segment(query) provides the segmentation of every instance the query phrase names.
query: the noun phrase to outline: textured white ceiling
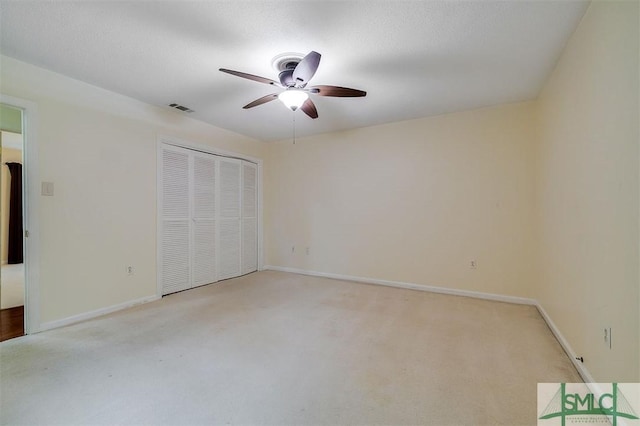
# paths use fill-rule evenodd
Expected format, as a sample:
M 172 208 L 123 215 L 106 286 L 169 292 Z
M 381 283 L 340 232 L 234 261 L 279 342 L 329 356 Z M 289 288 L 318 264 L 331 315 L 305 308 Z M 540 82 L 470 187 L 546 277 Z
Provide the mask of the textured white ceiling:
M 295 113 L 298 136 L 355 128 L 535 98 L 588 5 L 587 1 L 181 1 L 1 1 L 0 6 L 0 49 L 1 53 L 161 107 L 174 102 L 196 110 L 189 116 L 264 141 L 288 138 L 292 133 L 292 112 L 276 101 L 244 111 L 242 105 L 275 91 L 273 87 L 219 72 L 218 68 L 229 68 L 278 80 L 270 60 L 280 53 L 319 51 L 323 57 L 311 84 L 327 84 L 357 88 L 369 92 L 366 98 L 333 98 L 313 96 L 320 117 L 313 121 L 300 111 Z

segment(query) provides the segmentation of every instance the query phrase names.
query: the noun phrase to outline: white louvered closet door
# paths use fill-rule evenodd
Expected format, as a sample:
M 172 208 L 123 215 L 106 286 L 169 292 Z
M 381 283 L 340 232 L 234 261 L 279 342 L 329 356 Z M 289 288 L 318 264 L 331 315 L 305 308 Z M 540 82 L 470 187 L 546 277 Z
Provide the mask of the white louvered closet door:
M 242 274 L 246 274 L 257 270 L 257 167 L 254 163 L 243 162 L 242 167 L 242 257 L 241 261 L 242 265 Z
M 193 157 L 193 190 L 192 239 L 193 243 L 192 270 L 194 287 L 212 283 L 217 281 L 216 254 L 216 178 L 217 162 L 216 157 L 207 154 L 195 153 Z
M 218 163 L 219 167 L 218 182 L 219 205 L 218 222 L 218 279 L 225 279 L 241 275 L 241 169 L 242 161 L 226 158 L 220 158 Z
M 167 294 L 191 288 L 190 243 L 190 199 L 189 195 L 190 167 L 190 154 L 181 151 L 170 149 L 163 149 L 161 155 L 162 178 L 161 235 L 160 245 L 161 279 L 162 294 Z
M 159 268 L 158 273 L 162 294 L 164 295 L 215 282 L 219 280 L 236 277 L 257 270 L 257 224 L 258 208 L 257 197 L 258 179 L 257 166 L 253 163 L 163 144 L 159 152 Z

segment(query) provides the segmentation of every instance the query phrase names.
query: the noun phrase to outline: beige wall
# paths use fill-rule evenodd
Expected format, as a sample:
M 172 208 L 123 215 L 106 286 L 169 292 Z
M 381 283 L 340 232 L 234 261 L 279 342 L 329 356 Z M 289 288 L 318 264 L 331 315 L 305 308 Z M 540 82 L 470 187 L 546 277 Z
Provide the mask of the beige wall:
M 597 381 L 640 382 L 639 227 L 639 149 L 639 133 L 638 2 L 593 2 L 568 45 L 539 99 L 539 137 L 536 163 L 540 278 L 535 293 L 578 355 L 584 357 L 586 367 Z M 605 327 L 612 327 L 612 350 L 608 349 L 603 336 Z
M 267 263 L 277 266 L 387 280 L 407 282 L 516 296 L 531 296 L 532 278 L 532 211 L 533 180 L 531 160 L 533 147 L 532 104 L 522 103 L 409 121 L 300 139 L 295 143 L 285 141 L 270 145 L 266 167 L 266 215 L 265 222 Z M 477 260 L 477 269 L 470 269 L 470 260 Z
M 22 151 L 17 149 L 1 147 L 1 156 L 2 160 L 0 181 L 1 185 L 0 192 L 0 234 L 1 238 L 0 245 L 0 258 L 2 264 L 6 264 L 8 260 L 8 235 L 9 213 L 10 188 L 11 184 L 11 174 L 5 163 L 10 162 L 22 163 Z
M 263 156 L 264 144 L 156 107 L 151 106 L 6 57 L 2 57 L 0 93 L 36 102 L 38 111 L 39 179 L 55 183 L 54 197 L 39 197 L 40 255 L 40 282 L 41 322 L 46 323 L 156 294 L 156 147 L 158 135 L 167 135 L 259 158 Z M 134 265 L 134 276 L 126 276 L 126 265 Z

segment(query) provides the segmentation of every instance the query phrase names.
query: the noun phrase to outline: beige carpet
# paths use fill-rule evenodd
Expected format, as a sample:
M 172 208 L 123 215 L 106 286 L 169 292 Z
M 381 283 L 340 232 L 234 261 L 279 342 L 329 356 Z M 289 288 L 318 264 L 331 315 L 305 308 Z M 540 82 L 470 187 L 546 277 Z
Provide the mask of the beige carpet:
M 534 307 L 273 272 L 262 272 L 162 298 L 157 302 L 65 328 L 0 343 L 0 424 L 228 424 L 317 425 L 352 424 L 512 425 L 536 423 L 536 383 L 541 382 L 578 382 L 580 377 Z

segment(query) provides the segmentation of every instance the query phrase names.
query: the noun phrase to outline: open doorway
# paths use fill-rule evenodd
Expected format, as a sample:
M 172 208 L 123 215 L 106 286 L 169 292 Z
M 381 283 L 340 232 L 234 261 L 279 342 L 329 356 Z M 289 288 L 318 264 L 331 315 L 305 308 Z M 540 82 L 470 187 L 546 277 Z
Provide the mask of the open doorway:
M 0 103 L 0 153 L 1 157 L 0 198 L 0 341 L 11 339 L 25 334 L 24 312 L 25 298 L 24 237 L 23 186 L 23 162 L 24 154 L 23 121 L 22 110 Z

